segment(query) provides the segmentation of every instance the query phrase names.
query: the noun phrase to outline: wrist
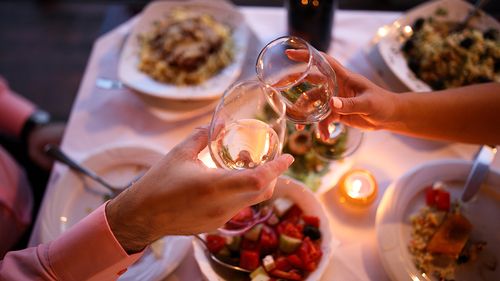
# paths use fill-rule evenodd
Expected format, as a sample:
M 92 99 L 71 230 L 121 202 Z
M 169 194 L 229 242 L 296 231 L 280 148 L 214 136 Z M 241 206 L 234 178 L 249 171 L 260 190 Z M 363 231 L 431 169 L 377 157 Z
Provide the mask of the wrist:
M 398 131 L 404 125 L 405 115 L 407 111 L 406 100 L 406 94 L 400 93 L 388 92 L 388 99 L 389 99 L 388 103 L 391 107 L 389 111 L 390 113 L 383 125 L 383 129 L 391 131 Z
M 116 200 L 127 192 L 126 191 L 117 197 L 109 201 L 106 205 L 106 216 L 110 228 L 113 234 L 124 250 L 129 254 L 133 254 L 141 251 L 152 242 L 145 227 L 147 224 L 141 221 L 139 211 L 128 204 L 122 204 L 121 200 Z
M 32 132 L 38 128 L 39 128 L 48 124 L 51 120 L 50 114 L 48 112 L 41 110 L 38 109 L 33 112 L 28 118 L 25 122 L 21 131 L 20 136 L 20 140 L 22 144 L 26 147 L 28 146 L 29 142 L 29 138 Z

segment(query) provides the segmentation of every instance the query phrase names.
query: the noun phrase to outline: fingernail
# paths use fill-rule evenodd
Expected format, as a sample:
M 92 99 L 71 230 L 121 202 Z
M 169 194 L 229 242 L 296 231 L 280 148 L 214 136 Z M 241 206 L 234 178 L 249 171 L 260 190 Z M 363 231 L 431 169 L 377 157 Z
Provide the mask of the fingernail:
M 284 154 L 283 157 L 287 159 L 286 160 L 289 166 L 290 165 L 295 161 L 293 160 L 295 160 L 293 156 L 289 154 Z
M 341 109 L 343 104 L 342 105 L 342 101 L 337 97 L 333 97 L 333 104 L 334 108 L 339 109 Z

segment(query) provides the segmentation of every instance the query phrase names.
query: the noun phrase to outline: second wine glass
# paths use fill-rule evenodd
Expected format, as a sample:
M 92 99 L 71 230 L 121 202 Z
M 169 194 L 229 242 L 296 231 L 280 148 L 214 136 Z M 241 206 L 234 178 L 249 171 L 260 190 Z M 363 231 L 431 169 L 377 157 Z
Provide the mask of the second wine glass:
M 325 57 L 317 50 L 301 38 L 290 36 L 284 36 L 276 39 L 267 44 L 259 54 L 256 65 L 256 70 L 259 80 L 267 86 L 276 90 L 286 106 L 286 116 L 291 122 L 302 125 L 313 124 L 312 135 L 313 141 L 312 148 L 317 155 L 326 160 L 337 160 L 353 153 L 358 148 L 362 138 L 362 132 L 356 129 L 348 127 L 340 123 L 333 123 L 328 126 L 328 134 L 326 139 L 321 137 L 318 127 L 318 122 L 323 121 L 331 112 L 332 108 L 331 99 L 338 94 L 338 87 L 335 73 Z M 291 49 L 304 51 L 300 59 L 289 56 L 286 51 Z
M 212 159 L 219 168 L 234 170 L 251 169 L 274 159 L 281 154 L 285 131 L 286 122 L 285 113 L 285 105 L 273 89 L 266 87 L 256 80 L 251 80 L 232 85 L 224 94 L 214 113 L 210 126 L 209 135 L 209 149 Z M 221 228 L 218 231 L 226 235 L 238 235 L 246 231 L 255 225 L 267 219 L 271 213 L 270 207 L 261 204 L 244 209 Z

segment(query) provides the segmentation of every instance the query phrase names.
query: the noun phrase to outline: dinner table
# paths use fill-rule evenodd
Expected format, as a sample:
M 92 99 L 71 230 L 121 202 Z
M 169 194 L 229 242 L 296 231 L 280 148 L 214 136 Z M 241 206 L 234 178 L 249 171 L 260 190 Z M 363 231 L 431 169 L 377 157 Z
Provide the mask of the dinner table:
M 68 121 L 61 148 L 79 162 L 96 152 L 109 147 L 130 144 L 144 144 L 153 146 L 166 153 L 193 131 L 195 127 L 210 123 L 212 109 L 190 115 L 185 114 L 180 118 L 175 118 L 175 113 L 170 113 L 166 118 L 159 109 L 154 109 L 130 88 L 105 89 L 95 86 L 98 78 L 118 79 L 117 70 L 123 43 L 141 15 L 139 14 L 99 37 L 95 42 Z M 457 159 L 472 160 L 479 147 L 475 145 L 420 139 L 381 130 L 364 132 L 364 139 L 357 152 L 350 158 L 353 168 L 362 168 L 371 172 L 378 183 L 379 193 L 372 205 L 359 211 L 352 211 L 337 201 L 335 183 L 331 183 L 331 189 L 316 195 L 327 211 L 330 227 L 334 236 L 338 240 L 322 280 L 389 280 L 378 253 L 375 225 L 377 207 L 389 185 L 411 168 L 433 160 L 446 159 Z M 374 51 L 375 39 L 380 27 L 391 23 L 401 16 L 400 12 L 337 10 L 335 14 L 330 47 L 328 53 L 352 71 L 362 74 L 378 85 L 400 92 L 405 91 L 404 86 L 390 75 L 389 71 Z M 236 7 L 243 14 L 251 34 L 251 51 L 244 64 L 241 79 L 255 76 L 254 69 L 256 56 L 265 43 L 287 34 L 286 9 L 282 7 L 246 7 Z M 163 280 L 205 280 L 190 249 L 178 267 Z M 48 202 L 55 184 L 69 168 L 61 164 L 56 164 L 51 173 L 42 206 Z M 41 243 L 39 214 L 28 245 L 33 246 Z M 500 159 L 495 159 L 492 167 L 500 168 Z

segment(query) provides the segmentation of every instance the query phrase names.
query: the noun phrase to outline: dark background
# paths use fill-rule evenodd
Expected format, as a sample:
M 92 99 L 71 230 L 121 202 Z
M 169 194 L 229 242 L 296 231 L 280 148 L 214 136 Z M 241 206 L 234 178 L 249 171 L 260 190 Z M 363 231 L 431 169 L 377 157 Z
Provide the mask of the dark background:
M 64 120 L 68 118 L 71 107 L 79 86 L 93 42 L 99 35 L 111 29 L 141 10 L 149 1 L 44 1 L 0 1 L 0 72 L 10 83 L 12 89 L 27 97 L 52 114 L 55 119 Z M 366 10 L 382 10 L 403 11 L 425 1 L 419 0 L 339 0 L 339 9 Z M 283 0 L 232 0 L 236 5 L 257 6 L 283 6 Z M 500 19 L 500 1 L 491 0 L 485 8 L 487 12 Z

